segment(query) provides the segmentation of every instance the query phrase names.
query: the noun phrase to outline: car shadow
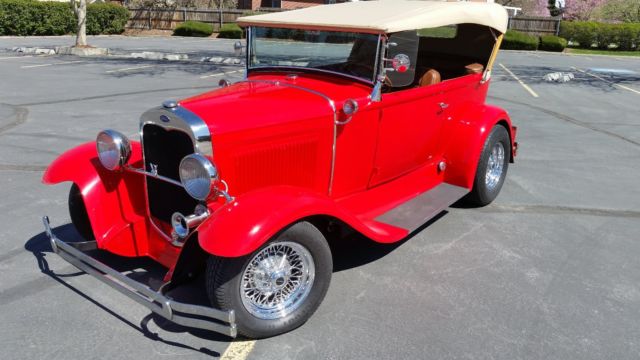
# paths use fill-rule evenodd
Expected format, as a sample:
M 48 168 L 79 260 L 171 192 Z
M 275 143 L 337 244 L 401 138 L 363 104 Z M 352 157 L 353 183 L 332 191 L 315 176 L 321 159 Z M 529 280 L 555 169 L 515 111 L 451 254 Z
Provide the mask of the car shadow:
M 333 256 L 334 273 L 359 267 L 370 263 L 380 259 L 386 256 L 402 246 L 416 235 L 429 227 L 447 214 L 447 211 L 443 211 L 409 234 L 403 239 L 397 242 L 388 244 L 378 243 L 358 233 L 354 232 L 339 239 L 334 239 L 330 244 Z
M 84 275 L 83 270 L 67 274 L 60 274 L 51 269 L 46 257 L 53 253 L 48 237 L 43 232 L 26 241 L 24 248 L 33 254 L 41 272 L 65 287 L 153 341 L 158 341 L 173 346 L 200 352 L 204 354 L 219 357 L 221 353 L 205 348 L 195 348 L 188 345 L 162 338 L 158 333 L 151 330 L 149 324 L 152 322 L 163 331 L 171 333 L 188 333 L 199 338 L 219 342 L 231 342 L 230 338 L 210 331 L 185 327 L 174 323 L 152 312 L 147 315 L 137 325 L 64 280 L 66 278 Z M 448 211 L 443 211 L 400 241 L 390 244 L 377 243 L 357 233 L 353 232 L 330 243 L 333 256 L 334 273 L 362 266 L 387 256 L 412 238 L 418 233 L 426 229 L 445 215 Z M 119 256 L 100 250 L 86 252 L 99 261 L 135 280 L 144 284 L 155 290 L 161 286 L 166 269 L 154 261 L 146 257 L 130 258 Z M 205 306 L 210 306 L 205 290 L 204 274 L 200 274 L 192 281 L 170 290 L 167 294 L 176 301 Z M 71 223 L 51 229 L 58 236 L 68 242 L 83 241 L 75 228 Z
M 143 318 L 138 325 L 129 320 L 78 289 L 64 280 L 66 278 L 84 275 L 84 271 L 78 271 L 68 274 L 60 274 L 50 268 L 47 256 L 53 253 L 48 237 L 43 232 L 28 240 L 25 244 L 24 248 L 33 254 L 41 272 L 60 284 L 98 307 L 151 340 L 180 348 L 196 351 L 211 356 L 218 357 L 222 355 L 217 351 L 202 347 L 198 348 L 162 338 L 158 333 L 151 331 L 149 325 L 152 320 L 158 328 L 171 333 L 188 333 L 199 338 L 219 342 L 231 342 L 231 338 L 211 331 L 189 328 L 171 322 L 152 312 Z M 132 278 L 156 290 L 162 283 L 162 279 L 166 270 L 149 258 L 128 258 L 119 256 L 100 250 L 95 250 L 88 253 L 99 261 Z M 191 283 L 177 288 L 166 293 L 175 299 L 202 305 L 208 304 L 204 288 L 200 283 L 205 280 L 198 278 Z M 73 225 L 68 224 L 52 229 L 56 235 L 70 242 L 83 241 Z

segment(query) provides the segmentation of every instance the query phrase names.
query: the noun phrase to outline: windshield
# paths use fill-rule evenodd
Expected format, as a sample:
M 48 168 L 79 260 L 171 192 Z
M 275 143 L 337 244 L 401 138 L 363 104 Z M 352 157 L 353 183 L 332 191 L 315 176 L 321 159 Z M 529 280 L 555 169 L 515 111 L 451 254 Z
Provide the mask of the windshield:
M 334 72 L 368 81 L 373 83 L 377 57 L 379 36 L 371 34 L 274 28 L 254 27 L 251 32 L 251 53 L 249 69 L 279 67 L 309 69 Z

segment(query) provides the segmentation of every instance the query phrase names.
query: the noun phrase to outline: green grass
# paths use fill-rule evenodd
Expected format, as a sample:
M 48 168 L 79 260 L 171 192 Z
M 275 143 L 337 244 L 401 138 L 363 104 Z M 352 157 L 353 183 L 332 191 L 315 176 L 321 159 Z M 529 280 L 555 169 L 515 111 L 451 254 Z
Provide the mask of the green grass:
M 454 26 L 441 26 L 443 27 L 429 28 L 419 29 L 417 32 L 420 37 L 443 38 L 454 38 L 457 32 L 457 28 Z
M 595 55 L 623 56 L 631 56 L 640 57 L 640 51 L 623 51 L 609 50 L 589 49 L 571 48 L 567 48 L 564 52 L 576 54 Z

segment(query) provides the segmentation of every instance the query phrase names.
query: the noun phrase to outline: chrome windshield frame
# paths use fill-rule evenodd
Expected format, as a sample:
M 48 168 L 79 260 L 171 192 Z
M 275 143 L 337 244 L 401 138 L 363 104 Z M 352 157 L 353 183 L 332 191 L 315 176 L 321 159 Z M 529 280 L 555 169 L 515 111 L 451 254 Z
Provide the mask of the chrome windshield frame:
M 246 54 L 246 77 L 248 77 L 250 71 L 282 71 L 288 73 L 294 71 L 323 73 L 347 78 L 353 80 L 358 81 L 370 86 L 374 86 L 377 78 L 378 77 L 379 67 L 381 61 L 380 57 L 381 53 L 380 51 L 383 34 L 377 34 L 377 49 L 375 58 L 373 75 L 371 79 L 367 79 L 340 72 L 309 67 L 295 66 L 279 66 L 275 65 L 263 66 L 251 66 L 251 59 L 253 55 L 253 47 L 255 36 L 254 26 L 247 27 Z

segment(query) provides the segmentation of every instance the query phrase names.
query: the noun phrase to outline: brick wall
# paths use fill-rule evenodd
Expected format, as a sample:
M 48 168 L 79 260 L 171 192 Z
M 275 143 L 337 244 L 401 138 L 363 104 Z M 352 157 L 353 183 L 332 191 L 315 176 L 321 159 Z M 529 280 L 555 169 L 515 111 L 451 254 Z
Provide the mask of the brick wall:
M 282 9 L 294 9 L 307 7 L 325 4 L 325 0 L 295 0 L 297 1 L 289 0 L 282 0 L 281 5 Z

